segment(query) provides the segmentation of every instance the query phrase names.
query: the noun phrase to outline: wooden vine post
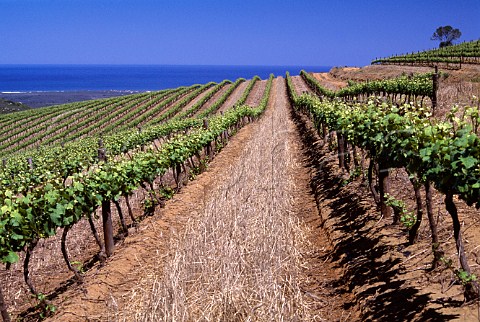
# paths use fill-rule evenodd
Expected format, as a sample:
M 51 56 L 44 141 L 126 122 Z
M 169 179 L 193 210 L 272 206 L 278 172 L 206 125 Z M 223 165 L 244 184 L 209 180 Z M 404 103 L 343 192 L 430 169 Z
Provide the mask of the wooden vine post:
M 345 160 L 344 141 L 344 137 L 341 131 L 337 131 L 337 152 L 339 168 L 343 171 L 345 169 L 344 164 L 345 166 Z
M 386 163 L 378 161 L 378 173 L 379 187 L 380 207 L 382 216 L 386 218 L 392 216 L 392 212 L 390 207 L 386 203 L 386 194 L 390 193 L 390 189 L 389 178 L 390 169 Z M 398 218 L 393 217 L 394 224 L 398 223 Z
M 438 81 L 439 76 L 438 71 L 438 66 L 435 66 L 435 71 L 432 77 L 433 88 L 432 99 L 432 116 L 433 114 L 434 116 L 437 105 L 437 99 Z
M 30 170 L 33 170 L 34 169 L 33 162 L 32 158 L 28 157 L 30 158 L 27 158 L 28 165 Z
M 416 220 L 414 225 L 410 228 L 409 233 L 409 243 L 412 244 L 416 243 L 416 242 L 418 238 L 418 231 L 420 227 L 422 221 L 424 210 L 420 188 L 421 188 L 421 183 L 415 178 L 410 179 L 414 189 L 414 190 L 416 206 L 417 210 L 416 211 Z
M 440 247 L 439 239 L 438 234 L 437 223 L 434 217 L 432 196 L 431 183 L 427 180 L 424 185 L 426 197 L 425 198 L 426 202 L 427 216 L 428 216 L 431 233 L 432 243 L 432 247 L 434 258 L 432 264 L 432 270 L 440 266 L 441 260 L 444 254 Z
M 213 156 L 213 150 L 210 142 L 206 147 L 206 155 L 208 156 L 209 160 L 211 160 Z M 207 119 L 204 119 L 203 122 L 203 127 L 204 129 L 208 129 L 209 124 Z
M 109 200 L 102 200 L 102 217 L 104 237 L 105 251 L 107 257 L 110 257 L 113 253 L 114 249 L 113 228 L 111 212 L 111 204 Z M 98 157 L 99 161 L 107 162 L 106 151 L 103 145 L 103 141 L 101 138 L 99 141 Z
M 458 215 L 458 211 L 453 198 L 454 193 L 451 190 L 446 192 L 445 198 L 444 202 L 447 210 L 451 217 L 453 222 L 454 234 L 458 256 L 462 270 L 469 275 L 471 275 L 471 270 L 469 265 L 467 259 L 464 247 L 462 234 L 461 231 L 461 227 Z M 479 294 L 479 285 L 475 280 L 466 283 L 465 288 L 464 294 L 467 301 L 469 301 L 477 299 Z
M 140 134 L 142 133 L 142 129 L 141 126 L 138 126 L 137 129 L 138 129 L 138 133 Z M 144 152 L 145 150 L 145 146 L 142 142 L 141 147 L 141 151 Z

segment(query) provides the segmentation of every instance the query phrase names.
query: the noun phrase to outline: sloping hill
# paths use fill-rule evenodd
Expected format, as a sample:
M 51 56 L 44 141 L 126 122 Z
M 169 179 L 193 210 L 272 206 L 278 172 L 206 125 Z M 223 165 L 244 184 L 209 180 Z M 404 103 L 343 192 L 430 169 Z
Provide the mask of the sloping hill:
M 30 107 L 24 104 L 7 100 L 3 98 L 0 98 L 0 114 L 6 114 L 14 112 L 22 111 L 30 109 Z
M 462 64 L 480 64 L 480 40 L 473 41 L 465 42 L 459 44 L 445 47 L 422 51 L 415 53 L 395 55 L 385 58 L 378 58 L 372 61 L 372 64 L 387 64 L 400 65 L 423 66 L 432 66 L 440 64 L 446 67 L 456 69 L 462 68 Z

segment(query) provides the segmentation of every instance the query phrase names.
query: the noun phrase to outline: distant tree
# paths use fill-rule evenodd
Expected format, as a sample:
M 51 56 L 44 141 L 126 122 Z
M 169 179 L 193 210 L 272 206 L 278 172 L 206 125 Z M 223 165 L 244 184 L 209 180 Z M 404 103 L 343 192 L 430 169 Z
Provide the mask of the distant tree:
M 440 48 L 453 45 L 452 44 L 453 40 L 457 39 L 461 37 L 461 33 L 459 29 L 455 29 L 451 26 L 450 25 L 446 26 L 442 26 L 437 28 L 433 35 L 432 34 L 431 40 L 439 40 L 440 42 L 439 46 Z

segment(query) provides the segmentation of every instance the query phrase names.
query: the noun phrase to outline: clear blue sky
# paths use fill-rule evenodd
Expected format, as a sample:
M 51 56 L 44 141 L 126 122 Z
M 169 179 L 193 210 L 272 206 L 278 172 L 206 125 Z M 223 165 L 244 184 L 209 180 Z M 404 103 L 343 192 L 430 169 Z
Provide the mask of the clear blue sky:
M 460 40 L 471 40 L 480 38 L 480 0 L 366 0 L 362 1 L 336 0 L 199 0 L 0 0 L 0 64 L 183 64 L 248 65 L 314 65 L 319 66 L 366 65 L 376 57 L 431 48 L 438 45 L 429 39 L 437 27 L 448 24 L 460 29 L 463 35 Z

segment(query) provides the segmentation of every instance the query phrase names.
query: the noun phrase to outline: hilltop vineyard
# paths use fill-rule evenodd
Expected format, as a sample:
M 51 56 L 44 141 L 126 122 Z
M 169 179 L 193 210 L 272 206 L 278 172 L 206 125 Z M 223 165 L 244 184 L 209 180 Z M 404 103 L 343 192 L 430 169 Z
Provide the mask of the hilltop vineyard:
M 413 53 L 408 54 L 396 55 L 385 58 L 378 58 L 372 61 L 372 64 L 393 65 L 427 66 L 432 67 L 440 64 L 445 67 L 454 69 L 457 68 L 461 68 L 462 64 L 480 64 L 480 40 L 476 40 L 446 47 Z

